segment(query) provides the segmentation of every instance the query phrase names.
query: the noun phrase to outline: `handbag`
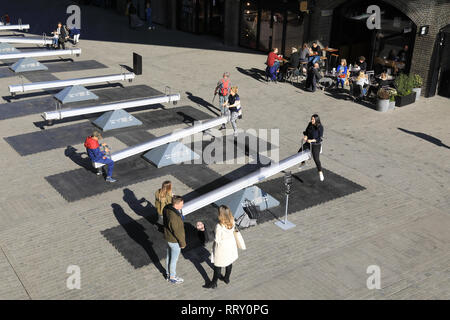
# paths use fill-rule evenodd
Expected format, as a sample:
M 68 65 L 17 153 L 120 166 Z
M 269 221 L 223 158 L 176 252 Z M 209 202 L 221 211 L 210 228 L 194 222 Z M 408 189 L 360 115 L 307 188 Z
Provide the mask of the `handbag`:
M 234 233 L 233 231 L 234 235 L 236 241 L 237 247 L 242 250 L 246 250 L 246 246 L 243 238 L 240 231 L 236 228 L 235 227 Z

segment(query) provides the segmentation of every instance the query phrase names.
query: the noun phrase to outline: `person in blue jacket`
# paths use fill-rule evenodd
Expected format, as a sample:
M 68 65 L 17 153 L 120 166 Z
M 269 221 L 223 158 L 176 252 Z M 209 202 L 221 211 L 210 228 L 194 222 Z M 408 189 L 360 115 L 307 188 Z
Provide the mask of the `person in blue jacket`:
M 103 138 L 98 131 L 94 131 L 92 135 L 86 138 L 84 145 L 86 148 L 87 153 L 92 162 L 95 162 L 104 164 L 108 166 L 106 181 L 112 183 L 116 181 L 116 180 L 112 178 L 112 174 L 114 165 L 114 161 L 107 157 L 105 153 L 100 150 L 100 145 L 98 140 Z M 102 144 L 103 147 L 107 144 Z
M 337 76 L 337 88 L 339 88 L 339 85 L 340 83 L 343 89 L 347 76 L 347 71 L 348 71 L 346 59 L 341 59 L 341 63 L 340 64 L 337 68 L 336 70 L 338 75 Z

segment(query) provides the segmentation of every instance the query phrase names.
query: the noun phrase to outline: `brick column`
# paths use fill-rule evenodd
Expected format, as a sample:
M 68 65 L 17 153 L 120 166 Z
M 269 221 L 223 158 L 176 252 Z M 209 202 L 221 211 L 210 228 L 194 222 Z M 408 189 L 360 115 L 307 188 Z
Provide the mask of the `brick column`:
M 239 46 L 239 33 L 240 11 L 240 0 L 225 0 L 224 25 L 224 44 L 228 46 Z

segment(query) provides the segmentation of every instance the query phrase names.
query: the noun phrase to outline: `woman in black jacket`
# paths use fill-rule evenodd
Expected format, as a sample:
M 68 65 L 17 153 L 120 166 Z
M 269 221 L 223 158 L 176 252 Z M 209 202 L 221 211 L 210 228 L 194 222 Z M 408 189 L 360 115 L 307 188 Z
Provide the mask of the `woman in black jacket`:
M 302 142 L 303 144 L 299 151 L 297 152 L 301 152 L 303 150 L 312 148 L 311 153 L 318 170 L 319 174 L 320 181 L 324 180 L 320 158 L 320 153 L 323 134 L 324 129 L 321 123 L 319 116 L 315 114 L 311 116 L 311 121 L 303 133 L 304 137 Z M 305 162 L 301 162 L 300 169 L 301 169 Z

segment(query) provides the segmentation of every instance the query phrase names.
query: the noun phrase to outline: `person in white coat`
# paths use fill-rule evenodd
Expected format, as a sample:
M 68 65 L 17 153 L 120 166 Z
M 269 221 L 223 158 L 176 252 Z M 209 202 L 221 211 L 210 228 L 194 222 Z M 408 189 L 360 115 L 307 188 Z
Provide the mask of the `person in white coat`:
M 205 288 L 217 288 L 217 279 L 223 280 L 227 285 L 230 281 L 230 277 L 232 268 L 232 263 L 238 259 L 238 250 L 235 238 L 234 236 L 235 226 L 234 218 L 230 210 L 227 206 L 223 205 L 219 207 L 218 214 L 219 223 L 216 225 L 215 232 L 215 240 L 213 246 L 213 251 L 211 257 L 211 261 L 214 265 L 214 273 L 212 281 L 205 285 Z M 225 266 L 225 276 L 221 276 L 221 268 Z

